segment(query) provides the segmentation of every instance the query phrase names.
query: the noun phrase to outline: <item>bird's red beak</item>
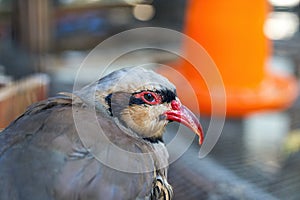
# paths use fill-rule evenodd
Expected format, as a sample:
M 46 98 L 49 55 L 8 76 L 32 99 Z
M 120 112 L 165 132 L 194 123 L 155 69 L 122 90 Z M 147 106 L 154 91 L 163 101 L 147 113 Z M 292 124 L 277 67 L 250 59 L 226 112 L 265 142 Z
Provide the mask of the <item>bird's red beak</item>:
M 203 131 L 202 127 L 197 118 L 188 108 L 181 104 L 182 103 L 178 100 L 173 100 L 171 103 L 172 110 L 168 111 L 165 112 L 165 113 L 167 120 L 174 121 L 181 123 L 188 127 L 196 133 L 199 137 L 199 144 L 202 144 L 204 138 Z

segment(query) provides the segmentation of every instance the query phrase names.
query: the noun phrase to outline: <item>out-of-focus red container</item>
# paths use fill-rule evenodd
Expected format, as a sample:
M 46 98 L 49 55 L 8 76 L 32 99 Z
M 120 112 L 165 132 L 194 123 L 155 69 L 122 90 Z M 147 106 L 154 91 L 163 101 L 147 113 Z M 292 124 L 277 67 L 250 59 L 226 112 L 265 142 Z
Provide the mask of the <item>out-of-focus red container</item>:
M 190 0 L 188 4 L 186 16 L 185 34 L 191 37 L 204 47 L 215 63 L 222 77 L 226 92 L 226 106 L 227 116 L 242 116 L 258 110 L 287 108 L 293 102 L 297 95 L 297 85 L 295 79 L 289 76 L 280 76 L 272 74 L 266 65 L 266 60 L 270 56 L 272 48 L 271 43 L 265 36 L 263 32 L 263 27 L 267 14 L 269 10 L 269 6 L 265 0 L 213 0 L 209 1 L 205 0 Z M 189 80 L 196 94 L 198 101 L 198 105 L 193 102 L 189 99 L 191 95 L 187 92 L 182 84 L 178 82 L 171 70 L 164 69 L 158 71 L 167 77 L 176 85 L 185 104 L 195 111 L 197 111 L 199 105 L 201 113 L 211 114 L 211 97 L 218 95 L 210 93 L 204 80 L 190 63 L 182 61 L 175 65 L 177 70 Z M 183 50 L 186 55 L 197 55 L 194 49 L 186 43 L 183 43 Z M 195 66 L 200 70 L 205 67 L 205 62 L 202 66 Z M 217 102 L 221 105 L 225 102 Z M 220 115 L 225 113 L 216 113 Z

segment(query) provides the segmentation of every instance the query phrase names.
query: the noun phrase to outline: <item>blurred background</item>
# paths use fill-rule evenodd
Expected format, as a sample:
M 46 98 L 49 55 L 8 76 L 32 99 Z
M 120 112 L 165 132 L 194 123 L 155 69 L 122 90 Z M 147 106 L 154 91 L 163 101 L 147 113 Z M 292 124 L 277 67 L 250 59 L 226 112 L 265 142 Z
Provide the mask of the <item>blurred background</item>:
M 298 96 L 299 90 L 300 62 L 300 40 L 299 23 L 300 9 L 299 0 L 252 0 L 252 5 L 268 4 L 269 11 L 263 9 L 259 19 L 251 14 L 256 10 L 241 6 L 236 0 L 225 1 L 229 8 L 213 1 L 199 0 L 200 4 L 192 0 L 0 0 L 0 130 L 4 128 L 32 103 L 54 95 L 61 91 L 72 91 L 77 71 L 89 52 L 101 42 L 113 35 L 133 28 L 153 26 L 167 28 L 188 34 L 204 46 L 213 57 L 223 53 L 214 51 L 218 45 L 211 40 L 225 41 L 218 37 L 224 32 L 218 32 L 218 28 L 236 33 L 239 38 L 239 25 L 227 27 L 226 20 L 238 18 L 239 13 L 247 13 L 247 21 L 241 21 L 247 28 L 248 35 L 243 34 L 243 38 L 252 38 L 257 33 L 252 31 L 252 25 L 261 20 L 264 22 L 257 34 L 263 36 L 263 44 L 256 40 L 251 40 L 258 52 L 267 45 L 264 61 L 272 73 L 284 77 L 279 80 L 289 80 L 273 83 L 288 93 L 279 93 L 281 103 L 275 106 L 262 105 L 248 110 L 228 107 L 225 125 L 219 140 L 209 156 L 203 159 L 198 158 L 199 147 L 196 140 L 180 159 L 170 165 L 169 180 L 174 187 L 175 199 L 300 199 L 300 100 Z M 120 58 L 113 65 L 113 69 L 144 63 L 178 63 L 178 56 L 168 52 L 152 50 L 142 50 Z M 248 67 L 244 65 L 233 68 L 228 67 L 220 68 L 222 75 L 233 74 L 229 77 L 223 77 L 227 85 L 226 79 L 238 81 L 240 74 L 231 70 L 240 70 L 246 81 L 248 71 L 256 79 L 255 74 L 260 73 L 264 81 L 265 65 Z M 102 63 L 95 63 L 88 68 L 86 74 L 81 75 L 78 81 L 80 85 L 84 85 L 100 76 L 95 73 Z M 161 46 L 176 50 L 182 49 L 182 41 L 164 37 L 159 41 L 154 41 Z M 99 59 L 104 61 L 117 48 L 126 48 L 131 45 L 125 40 L 118 42 L 99 55 Z M 216 32 L 210 32 L 211 38 L 201 42 L 201 37 L 194 37 L 192 29 L 205 33 L 205 29 L 215 22 Z M 200 113 L 203 126 L 206 131 L 211 120 L 210 112 Z M 256 51 L 252 52 L 235 49 L 243 60 L 243 54 L 256 60 Z M 212 9 L 215 13 L 197 17 L 201 6 Z M 166 135 L 166 142 L 173 138 L 171 131 L 178 128 L 176 124 L 170 126 Z M 234 104 L 238 105 L 240 100 L 234 98 Z M 184 65 L 179 70 L 187 70 L 188 66 Z M 246 84 L 246 90 L 252 90 L 250 86 Z M 272 90 L 272 81 L 267 82 Z M 221 116 L 213 116 L 216 120 Z M 194 87 L 200 87 L 196 82 Z M 240 89 L 243 84 L 237 84 Z M 234 12 L 227 9 L 234 8 Z M 234 20 L 229 24 L 236 24 Z M 234 86 L 235 82 L 228 82 Z M 258 86 L 254 86 L 256 93 Z M 263 90 L 261 93 L 271 92 Z M 254 98 L 252 102 L 259 101 Z

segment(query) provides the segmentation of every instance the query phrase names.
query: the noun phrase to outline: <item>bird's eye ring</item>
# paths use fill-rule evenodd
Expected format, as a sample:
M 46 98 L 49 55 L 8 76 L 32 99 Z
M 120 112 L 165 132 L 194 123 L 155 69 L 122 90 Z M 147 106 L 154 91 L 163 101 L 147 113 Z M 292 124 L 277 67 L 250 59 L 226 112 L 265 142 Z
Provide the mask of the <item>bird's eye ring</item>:
M 151 105 L 155 105 L 161 103 L 161 97 L 157 94 L 153 92 L 149 91 L 144 91 L 135 95 L 136 97 L 141 99 L 146 103 Z

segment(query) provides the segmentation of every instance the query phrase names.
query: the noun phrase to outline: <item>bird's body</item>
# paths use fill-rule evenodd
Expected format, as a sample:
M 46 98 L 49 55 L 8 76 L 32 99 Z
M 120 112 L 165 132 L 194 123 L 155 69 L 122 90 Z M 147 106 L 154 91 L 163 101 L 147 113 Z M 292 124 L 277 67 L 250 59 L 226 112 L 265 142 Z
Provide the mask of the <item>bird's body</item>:
M 106 77 L 91 85 L 73 94 L 66 94 L 37 103 L 28 108 L 26 112 L 8 126 L 0 135 L 0 200 L 53 200 L 65 200 L 132 199 L 170 199 L 173 191 L 167 181 L 167 171 L 168 155 L 165 147 L 161 139 L 164 127 L 168 122 L 164 113 L 168 112 L 168 108 L 172 108 L 170 102 L 175 100 L 175 89 L 171 84 L 155 85 L 161 77 L 142 69 L 137 69 L 131 72 L 151 75 L 151 91 L 145 82 L 139 86 L 146 87 L 141 89 L 136 86 L 124 86 L 128 81 L 121 74 L 131 70 L 127 69 L 110 75 L 111 79 L 120 81 L 121 87 L 117 85 L 113 87 L 107 84 L 114 84 Z M 150 116 L 147 112 L 154 113 L 160 109 L 162 114 L 154 114 Z M 149 94 L 157 95 L 154 99 Z M 156 122 L 156 126 L 150 124 Z

